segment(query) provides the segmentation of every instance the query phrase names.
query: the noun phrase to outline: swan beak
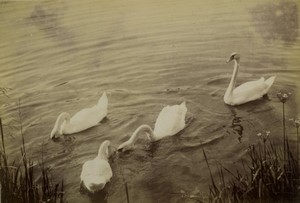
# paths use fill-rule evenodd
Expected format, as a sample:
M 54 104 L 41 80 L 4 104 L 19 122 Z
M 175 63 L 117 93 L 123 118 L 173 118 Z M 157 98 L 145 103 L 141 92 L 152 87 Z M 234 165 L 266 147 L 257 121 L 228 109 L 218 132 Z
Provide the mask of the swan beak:
M 232 61 L 232 59 L 230 58 L 225 62 L 228 63 Z

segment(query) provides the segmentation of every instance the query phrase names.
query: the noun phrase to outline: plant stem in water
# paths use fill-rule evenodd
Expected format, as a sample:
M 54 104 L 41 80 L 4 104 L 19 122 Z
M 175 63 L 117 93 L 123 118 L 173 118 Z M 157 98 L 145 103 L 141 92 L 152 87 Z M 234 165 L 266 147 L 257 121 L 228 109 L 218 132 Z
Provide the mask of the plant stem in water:
M 284 102 L 283 104 L 283 138 L 284 152 L 284 163 L 285 165 L 286 157 L 286 140 L 285 125 L 285 113 Z
M 0 117 L 0 128 L 1 134 L 2 146 L 3 152 L 5 155 L 5 149 L 4 136 L 2 123 L 2 119 Z
M 299 172 L 299 127 L 295 128 L 297 129 L 297 172 Z
M 131 203 L 129 201 L 129 195 L 127 183 L 125 182 L 126 195 L 127 199 L 127 203 Z

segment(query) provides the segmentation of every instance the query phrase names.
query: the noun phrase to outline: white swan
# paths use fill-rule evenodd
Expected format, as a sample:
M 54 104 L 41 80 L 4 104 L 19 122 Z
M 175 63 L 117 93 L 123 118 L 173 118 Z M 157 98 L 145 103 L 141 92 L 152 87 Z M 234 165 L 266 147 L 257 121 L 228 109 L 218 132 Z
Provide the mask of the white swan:
M 167 106 L 163 108 L 161 112 L 160 112 L 155 124 L 154 130 L 148 125 L 142 125 L 136 129 L 130 139 L 122 143 L 118 148 L 118 150 L 120 150 L 125 151 L 131 149 L 133 145 L 136 140 L 140 134 L 141 130 L 148 130 L 149 132 L 148 136 L 151 141 L 156 141 L 168 136 L 171 136 L 176 134 L 185 128 L 185 117 L 187 112 L 187 108 L 185 102 L 183 102 L 183 103 L 179 105 Z
M 81 176 L 80 174 L 81 182 L 86 188 L 87 189 L 92 193 L 102 190 L 107 182 L 109 182 L 113 174 L 109 163 L 108 162 L 109 153 L 108 148 L 110 144 L 110 141 L 106 140 L 101 145 L 99 149 L 97 157 L 92 160 L 89 160 L 84 163 L 82 169 Z
M 224 102 L 229 105 L 238 105 L 251 101 L 261 98 L 263 95 L 267 94 L 274 81 L 276 77 L 277 76 L 273 76 L 266 80 L 263 77 L 258 80 L 247 82 L 235 88 L 236 80 L 238 72 L 239 64 L 240 60 L 240 56 L 239 54 L 235 52 L 236 53 L 232 53 L 227 63 L 233 60 L 235 62 L 233 74 L 231 80 L 224 96 Z
M 50 135 L 50 139 L 55 138 L 56 135 L 70 134 L 82 131 L 87 129 L 96 125 L 107 115 L 107 111 L 108 101 L 106 93 L 104 92 L 103 94 L 96 105 L 90 108 L 87 108 L 83 109 L 70 118 L 70 114 L 65 112 L 61 113 L 58 117 L 55 124 L 53 129 Z

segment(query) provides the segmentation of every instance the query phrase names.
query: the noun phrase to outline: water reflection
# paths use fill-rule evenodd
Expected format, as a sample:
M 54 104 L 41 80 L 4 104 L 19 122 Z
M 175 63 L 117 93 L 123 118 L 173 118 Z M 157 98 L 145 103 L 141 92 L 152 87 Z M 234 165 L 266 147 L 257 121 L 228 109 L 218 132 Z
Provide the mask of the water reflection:
M 231 127 L 238 135 L 238 139 L 240 143 L 243 136 L 243 132 L 244 128 L 241 124 L 241 121 L 242 117 L 237 116 L 237 114 L 235 110 L 235 108 L 234 110 L 232 107 L 231 112 L 233 116 Z
M 297 40 L 298 32 L 298 8 L 296 3 L 292 1 L 283 1 L 275 3 L 265 3 L 257 5 L 250 11 L 255 22 L 256 29 L 262 36 L 266 40 L 282 40 L 286 42 L 292 43 Z
M 3 32 L 1 46 L 4 50 L 1 56 L 1 75 L 4 79 L 0 85 L 12 88 L 9 100 L 5 95 L 5 90 L 0 89 L 1 103 L 13 101 L 7 106 L 2 106 L 1 112 L 5 112 L 7 124 L 17 117 L 18 108 L 12 108 L 20 95 L 24 95 L 26 111 L 26 126 L 30 126 L 33 122 L 39 124 L 26 133 L 26 140 L 35 157 L 40 156 L 36 141 L 40 142 L 53 126 L 53 119 L 60 110 L 66 108 L 71 112 L 76 111 L 76 104 L 87 103 L 92 96 L 103 90 L 111 91 L 111 103 L 108 120 L 95 129 L 76 135 L 61 136 L 57 142 L 48 141 L 45 157 L 55 177 L 59 179 L 63 175 L 66 182 L 66 194 L 76 202 L 126 202 L 123 182 L 128 182 L 132 202 L 144 202 L 145 196 L 151 199 L 145 202 L 185 202 L 174 195 L 169 195 L 183 188 L 188 194 L 198 185 L 203 192 L 210 182 L 207 167 L 203 162 L 202 146 L 211 152 L 212 161 L 223 160 L 227 163 L 240 158 L 241 149 L 257 140 L 251 135 L 261 128 L 270 129 L 271 123 L 281 121 L 280 112 L 277 111 L 277 103 L 264 99 L 246 104 L 231 111 L 223 103 L 222 99 L 227 71 L 224 67 L 222 57 L 233 50 L 239 50 L 249 56 L 245 61 L 245 67 L 241 80 L 258 75 L 267 76 L 275 72 L 280 76 L 270 94 L 270 99 L 275 100 L 274 92 L 287 85 L 294 89 L 293 83 L 297 81 L 295 63 L 288 61 L 281 53 L 293 54 L 279 43 L 269 47 L 259 43 L 261 39 L 260 34 L 252 35 L 251 30 L 256 29 L 266 38 L 294 42 L 298 34 L 297 6 L 290 0 L 286 3 L 262 3 L 258 6 L 253 2 L 240 1 L 239 9 L 233 9 L 233 5 L 223 1 L 210 2 L 192 1 L 188 3 L 181 1 L 130 1 L 125 3 L 121 1 L 96 1 L 92 4 L 77 0 L 72 1 L 35 1 L 25 6 L 20 5 L 20 11 L 15 13 L 19 3 L 2 6 L 3 20 L 0 24 Z M 95 198 L 79 193 L 79 175 L 84 161 L 94 154 L 91 150 L 99 147 L 99 142 L 109 138 L 116 146 L 128 139 L 129 135 L 121 137 L 136 125 L 152 121 L 157 116 L 153 113 L 167 103 L 176 103 L 185 99 L 189 104 L 189 112 L 195 114 L 193 119 L 188 119 L 186 129 L 178 135 L 151 144 L 144 135 L 136 144 L 134 150 L 114 155 L 110 162 L 114 173 L 108 193 L 108 201 L 105 194 L 96 194 Z M 8 139 L 8 152 L 13 155 L 18 149 L 17 135 L 15 139 Z M 253 19 L 249 22 L 249 3 L 252 9 Z M 27 22 L 11 23 L 18 19 L 24 19 Z M 121 172 L 119 168 L 124 168 L 125 181 Z M 295 51 L 299 50 L 299 43 L 295 43 Z M 12 129 L 11 135 L 16 135 L 17 129 Z M 32 37 L 24 38 L 28 33 L 32 33 Z M 265 54 L 251 54 L 259 51 Z M 237 140 L 244 143 L 236 144 Z M 296 108 L 292 102 L 291 107 Z
M 91 202 L 103 202 L 103 203 L 107 202 L 108 194 L 107 190 L 109 183 L 106 185 L 104 189 L 98 192 L 94 193 L 92 193 L 88 192 L 88 191 L 83 184 L 82 182 L 80 185 L 80 193 L 83 194 L 87 195 L 89 198 Z
M 45 34 L 47 38 L 56 39 L 57 42 L 65 44 L 71 44 L 75 43 L 71 40 L 73 35 L 73 34 L 63 26 L 61 22 L 60 22 L 62 18 L 63 12 L 65 6 L 61 4 L 59 4 L 59 8 L 52 9 L 50 8 L 46 5 L 42 4 L 37 4 L 34 8 L 29 18 L 34 25 L 41 31 Z

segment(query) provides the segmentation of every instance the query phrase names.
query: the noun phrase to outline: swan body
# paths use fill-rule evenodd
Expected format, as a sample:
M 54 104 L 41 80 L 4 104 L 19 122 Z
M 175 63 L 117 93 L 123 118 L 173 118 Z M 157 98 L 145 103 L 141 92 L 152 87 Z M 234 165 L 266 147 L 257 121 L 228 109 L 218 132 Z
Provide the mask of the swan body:
M 233 53 L 230 58 L 227 62 L 234 60 L 235 63 L 234 68 L 233 74 L 231 80 L 224 96 L 224 101 L 226 104 L 234 106 L 234 105 L 238 105 L 242 104 L 262 98 L 265 94 L 267 94 L 274 81 L 276 77 L 274 76 L 271 77 L 266 80 L 263 77 L 258 80 L 247 82 L 235 88 L 236 81 L 238 72 L 240 58 L 239 54 L 235 53 Z
M 105 186 L 107 182 L 109 182 L 113 174 L 109 163 L 108 162 L 109 153 L 108 148 L 110 144 L 110 141 L 106 140 L 101 145 L 99 149 L 97 157 L 92 160 L 90 160 L 86 161 L 83 165 L 82 170 L 80 177 L 81 178 L 81 182 L 85 187 L 86 189 L 92 193 L 102 190 Z
M 71 134 L 85 130 L 98 124 L 107 114 L 108 101 L 106 93 L 104 92 L 103 94 L 96 105 L 90 108 L 86 108 L 81 110 L 75 114 L 71 117 L 69 113 L 64 112 L 59 115 L 57 119 L 53 129 L 50 135 L 50 138 L 55 138 L 56 135 Z
M 141 130 L 146 130 L 150 133 L 146 133 L 151 141 L 156 141 L 168 136 L 172 136 L 176 134 L 185 128 L 185 117 L 187 112 L 187 108 L 185 102 L 181 103 L 183 104 L 178 105 L 168 106 L 164 107 L 160 113 L 159 114 L 155 124 L 154 130 L 148 125 L 142 125 L 136 129 L 130 139 L 121 144 L 118 148 L 118 150 L 120 150 L 124 151 L 130 149 L 140 134 Z

